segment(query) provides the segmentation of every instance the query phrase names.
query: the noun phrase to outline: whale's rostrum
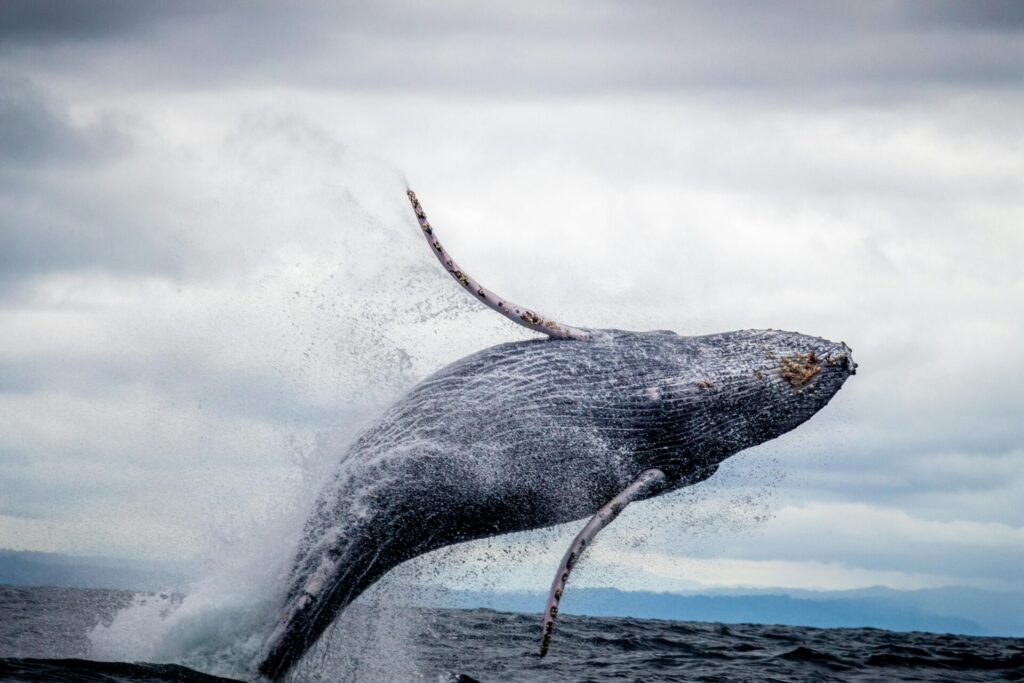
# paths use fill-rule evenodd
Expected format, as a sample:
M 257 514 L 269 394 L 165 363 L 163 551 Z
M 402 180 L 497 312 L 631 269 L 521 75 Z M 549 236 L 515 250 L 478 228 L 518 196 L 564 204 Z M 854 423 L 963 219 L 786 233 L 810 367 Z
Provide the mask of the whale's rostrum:
M 337 474 L 324 488 L 303 531 L 280 616 L 266 641 L 258 670 L 267 679 L 281 678 L 321 635 L 339 612 L 394 566 L 417 556 L 454 543 L 593 517 L 568 550 L 552 584 L 542 632 L 542 654 L 549 646 L 557 605 L 569 573 L 581 553 L 626 504 L 710 478 L 723 459 L 795 428 L 826 405 L 856 368 L 849 347 L 826 339 L 776 330 L 746 330 L 701 336 L 683 336 L 667 331 L 640 332 L 584 329 L 559 323 L 498 296 L 469 277 L 444 250 L 414 193 L 408 196 L 427 241 L 449 273 L 483 303 L 548 338 L 496 345 L 458 360 L 425 379 L 379 417 L 341 456 Z

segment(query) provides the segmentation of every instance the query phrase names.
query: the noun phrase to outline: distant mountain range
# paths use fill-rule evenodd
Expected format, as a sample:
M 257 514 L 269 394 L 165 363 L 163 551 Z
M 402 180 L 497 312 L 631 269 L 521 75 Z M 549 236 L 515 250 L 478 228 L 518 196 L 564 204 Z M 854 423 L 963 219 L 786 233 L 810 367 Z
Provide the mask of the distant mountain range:
M 901 591 L 880 587 L 847 591 L 815 591 L 784 589 L 711 589 L 681 593 L 632 592 L 606 588 L 569 588 L 561 604 L 561 613 L 600 616 L 622 616 L 671 620 L 795 625 L 817 627 L 871 627 L 891 630 L 1024 637 L 1024 592 L 994 592 L 961 587 Z M 187 567 L 170 567 L 153 563 L 0 549 L 0 584 L 123 589 L 140 591 L 181 590 L 194 575 Z M 546 592 L 485 592 L 440 590 L 424 592 L 416 601 L 423 606 L 466 608 L 486 607 L 494 610 L 539 614 L 545 605 Z
M 189 570 L 184 567 L 169 568 L 157 563 L 99 557 L 82 557 L 51 553 L 18 551 L 0 548 L 0 584 L 39 586 L 122 589 L 138 591 L 157 591 L 181 589 L 190 579 Z
M 569 588 L 560 605 L 560 613 L 692 621 L 794 625 L 817 627 L 870 627 L 898 631 L 917 631 L 971 635 L 1024 636 L 1024 593 L 999 593 L 959 587 L 906 591 L 878 588 L 853 591 L 816 592 L 779 589 L 725 594 L 710 592 L 682 594 L 676 593 L 630 592 L 606 588 Z M 502 611 L 538 613 L 544 608 L 547 593 L 537 592 L 492 593 L 456 591 L 442 593 L 425 604 L 466 608 L 484 607 Z

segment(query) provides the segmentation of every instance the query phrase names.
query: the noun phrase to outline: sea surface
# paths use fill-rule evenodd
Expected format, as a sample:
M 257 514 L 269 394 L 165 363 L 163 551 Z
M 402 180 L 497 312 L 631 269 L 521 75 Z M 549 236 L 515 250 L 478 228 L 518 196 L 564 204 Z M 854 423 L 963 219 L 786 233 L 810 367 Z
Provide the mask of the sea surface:
M 379 648 L 358 648 L 375 661 L 373 668 L 346 666 L 358 653 L 335 659 L 319 654 L 323 666 L 306 662 L 295 681 L 342 681 L 373 680 L 457 682 L 488 681 L 558 682 L 567 681 L 776 681 L 1024 681 L 1024 639 L 891 632 L 875 629 L 826 629 L 780 626 L 721 624 L 622 618 L 561 616 L 550 655 L 542 660 L 536 656 L 539 616 L 489 611 L 409 608 L 401 611 L 402 637 Z M 0 586 L 0 681 L 230 681 L 170 662 L 125 663 L 93 661 L 90 633 L 98 623 L 110 623 L 116 612 L 132 603 L 133 594 L 112 590 Z

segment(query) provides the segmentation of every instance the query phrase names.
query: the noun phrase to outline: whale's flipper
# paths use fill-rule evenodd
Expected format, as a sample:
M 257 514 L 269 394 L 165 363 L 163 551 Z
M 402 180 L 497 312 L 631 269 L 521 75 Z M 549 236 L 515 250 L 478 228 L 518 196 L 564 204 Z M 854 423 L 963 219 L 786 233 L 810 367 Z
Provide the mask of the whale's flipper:
M 407 195 L 424 235 L 438 259 L 449 273 L 463 286 L 485 305 L 513 321 L 529 329 L 546 334 L 553 338 L 583 340 L 590 339 L 590 334 L 587 330 L 556 322 L 532 310 L 507 301 L 492 291 L 482 286 L 457 265 L 439 241 L 422 208 L 421 204 L 412 190 L 408 188 Z
M 574 539 L 561 562 L 551 586 L 544 615 L 543 628 L 539 656 L 544 657 L 548 651 L 560 600 L 562 596 L 571 571 L 587 546 L 591 544 L 598 533 L 615 519 L 629 503 L 664 485 L 667 476 L 660 469 L 650 469 L 643 473 L 597 512 Z

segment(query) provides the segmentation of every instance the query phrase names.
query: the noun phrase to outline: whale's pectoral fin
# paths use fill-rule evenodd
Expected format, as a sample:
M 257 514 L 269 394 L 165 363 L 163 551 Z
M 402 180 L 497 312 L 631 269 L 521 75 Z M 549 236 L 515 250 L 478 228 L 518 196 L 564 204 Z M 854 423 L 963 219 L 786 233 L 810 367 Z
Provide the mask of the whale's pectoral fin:
M 559 565 L 550 589 L 544 614 L 543 628 L 539 656 L 544 657 L 548 651 L 560 600 L 563 594 L 571 571 L 586 548 L 591 544 L 598 533 L 615 519 L 629 503 L 664 485 L 667 476 L 659 469 L 650 469 L 643 473 L 597 512 L 574 539 Z
M 434 229 L 429 222 L 418 199 L 412 189 L 407 189 L 407 195 L 423 233 L 437 258 L 449 273 L 465 288 L 486 306 L 515 322 L 529 329 L 546 334 L 553 338 L 561 339 L 588 340 L 592 334 L 587 330 L 556 322 L 532 310 L 508 301 L 481 285 L 457 265 L 440 242 Z

